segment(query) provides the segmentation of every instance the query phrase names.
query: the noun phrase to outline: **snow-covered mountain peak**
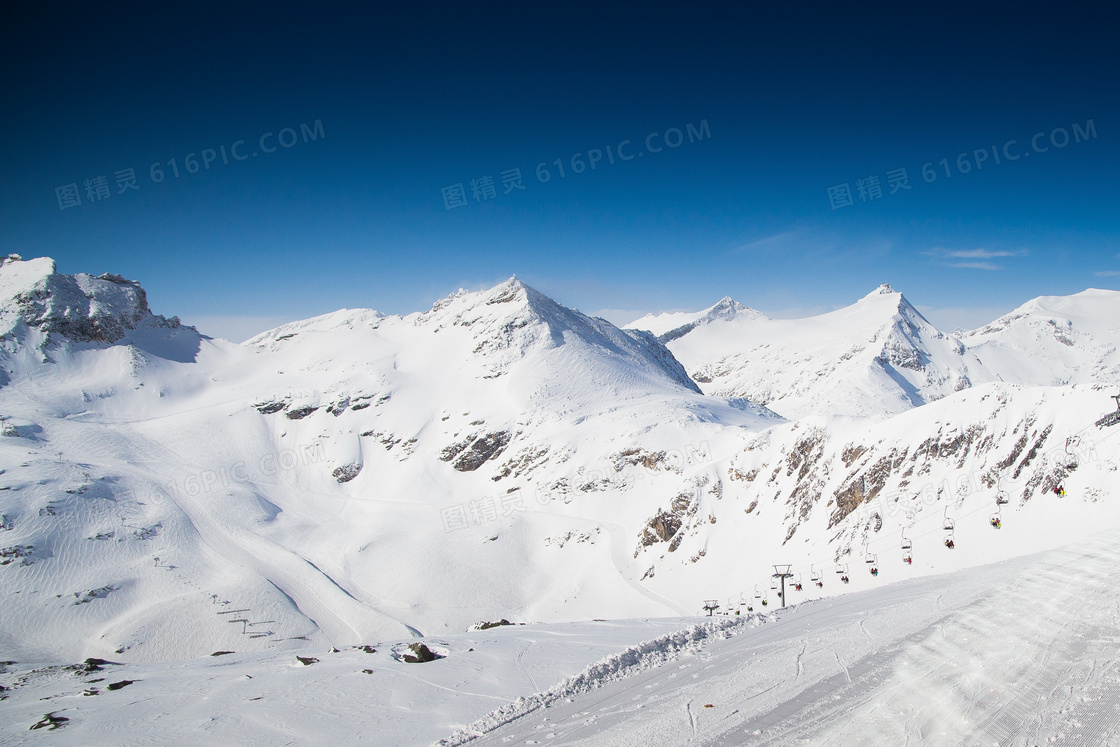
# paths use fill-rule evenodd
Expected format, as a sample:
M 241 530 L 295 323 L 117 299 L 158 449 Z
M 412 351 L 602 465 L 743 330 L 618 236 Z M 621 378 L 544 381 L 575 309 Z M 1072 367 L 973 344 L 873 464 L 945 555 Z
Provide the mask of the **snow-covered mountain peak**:
M 769 319 L 766 315 L 734 300 L 729 296 L 725 296 L 714 305 L 698 312 L 668 312 L 657 314 L 649 314 L 624 326 L 628 329 L 634 329 L 650 331 L 664 344 L 683 336 L 699 327 L 719 321 L 730 321 L 738 318 L 757 319 Z
M 60 336 L 72 342 L 88 342 L 110 344 L 120 341 L 129 332 L 143 326 L 157 326 L 172 329 L 179 327 L 179 319 L 153 315 L 149 310 L 145 291 L 138 283 L 114 274 L 91 275 L 84 273 L 68 275 L 58 273 L 54 259 L 43 257 L 25 261 L 12 254 L 0 263 L 0 334 L 21 338 L 29 332 L 41 334 L 40 343 L 45 344 Z
M 1040 384 L 1061 384 L 1098 382 L 1117 383 L 1120 379 L 1120 292 L 1100 289 L 1089 289 L 1069 296 L 1044 296 L 1033 299 L 982 328 L 964 334 L 961 339 L 1007 381 Z

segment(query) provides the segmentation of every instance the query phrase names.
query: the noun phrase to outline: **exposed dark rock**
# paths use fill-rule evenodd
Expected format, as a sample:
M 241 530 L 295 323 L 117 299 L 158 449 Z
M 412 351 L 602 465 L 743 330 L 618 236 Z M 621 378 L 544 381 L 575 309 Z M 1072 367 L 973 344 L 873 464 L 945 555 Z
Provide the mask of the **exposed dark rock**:
M 337 467 L 333 470 L 332 475 L 339 483 L 345 483 L 354 479 L 361 471 L 363 465 L 357 464 L 349 464 Z
M 286 409 L 289 405 L 289 403 L 282 401 L 276 401 L 272 402 L 255 404 L 254 407 L 262 414 L 274 414 Z
M 407 647 L 412 653 L 410 654 L 406 653 L 401 656 L 402 661 L 409 663 L 424 663 L 436 660 L 441 657 L 432 651 L 424 643 L 413 643 Z
M 453 464 L 453 468 L 461 472 L 468 472 L 476 470 L 489 460 L 501 454 L 511 439 L 511 433 L 507 431 L 499 431 L 490 433 L 476 440 L 460 454 Z
M 70 720 L 65 717 L 56 715 L 57 712 L 52 712 L 47 714 L 38 722 L 29 728 L 29 730 L 36 730 L 45 728 L 49 730 L 54 730 L 65 726 Z
M 509 626 L 513 624 L 504 618 L 497 622 L 480 622 L 473 626 L 473 630 L 485 630 L 501 626 Z

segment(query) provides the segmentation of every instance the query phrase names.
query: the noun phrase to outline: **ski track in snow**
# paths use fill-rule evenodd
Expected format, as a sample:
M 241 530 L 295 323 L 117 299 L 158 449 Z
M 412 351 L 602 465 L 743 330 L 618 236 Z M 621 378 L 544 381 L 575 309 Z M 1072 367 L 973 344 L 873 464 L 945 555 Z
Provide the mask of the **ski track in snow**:
M 478 737 L 477 746 L 546 743 L 553 745 L 802 745 L 971 744 L 1024 746 L 1038 743 L 1115 744 L 1120 720 L 1120 621 L 1116 606 L 1120 536 L 1111 532 L 1081 545 L 1017 560 L 808 604 L 775 613 L 773 623 L 706 646 L 704 654 L 712 663 L 700 678 L 681 677 L 681 668 L 667 664 L 584 693 L 557 700 Z M 796 672 L 781 667 L 782 650 L 796 653 Z M 863 621 L 874 614 L 879 635 L 871 636 Z M 697 668 L 700 657 L 686 657 L 681 667 Z M 598 715 L 592 724 L 575 715 L 588 711 Z M 693 709 L 697 703 L 713 703 L 713 709 Z M 905 607 L 897 604 L 901 594 L 912 599 Z

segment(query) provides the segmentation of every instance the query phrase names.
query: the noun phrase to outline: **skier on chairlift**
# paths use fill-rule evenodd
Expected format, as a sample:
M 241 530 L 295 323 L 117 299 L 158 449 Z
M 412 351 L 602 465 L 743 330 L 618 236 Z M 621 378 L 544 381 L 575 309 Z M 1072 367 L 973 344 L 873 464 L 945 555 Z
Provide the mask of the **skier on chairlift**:
M 1058 485 L 1053 488 L 1052 492 L 1057 496 L 1062 497 L 1066 495 L 1066 492 L 1063 485 Z
M 1001 527 L 1001 519 L 998 517 L 993 517 L 990 519 L 990 523 L 993 528 L 1000 529 Z
M 910 555 L 906 555 L 903 560 L 906 564 L 911 565 L 912 565 L 912 558 Z
M 849 583 L 849 578 L 846 574 L 841 577 L 841 581 L 846 584 Z
M 946 538 L 944 542 L 945 546 L 949 549 L 955 549 L 955 544 L 953 538 Z
M 871 575 L 876 576 L 877 578 L 878 572 L 878 568 L 873 566 L 870 570 Z

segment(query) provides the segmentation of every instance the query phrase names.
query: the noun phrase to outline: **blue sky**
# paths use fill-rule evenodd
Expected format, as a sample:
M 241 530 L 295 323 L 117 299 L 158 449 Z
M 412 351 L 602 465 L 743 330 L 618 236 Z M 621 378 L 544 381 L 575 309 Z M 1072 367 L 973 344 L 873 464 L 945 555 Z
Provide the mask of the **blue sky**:
M 1120 120 L 1114 10 L 1106 6 L 949 8 L 901 11 L 884 6 L 833 4 L 828 10 L 567 5 L 544 9 L 456 5 L 395 10 L 244 4 L 235 9 L 199 4 L 182 13 L 120 6 L 9 14 L 2 25 L 6 113 L 0 149 L 0 251 L 56 258 L 62 272 L 116 272 L 143 282 L 154 310 L 236 339 L 277 323 L 348 306 L 400 313 L 423 309 L 458 287 L 481 288 L 515 275 L 568 305 L 622 322 L 651 310 L 700 309 L 726 295 L 776 315 L 812 314 L 845 305 L 889 281 L 943 328 L 978 325 L 1037 295 L 1120 287 Z M 443 191 L 461 184 L 466 204 L 450 208 Z M 502 184 L 518 168 L 524 190 Z

